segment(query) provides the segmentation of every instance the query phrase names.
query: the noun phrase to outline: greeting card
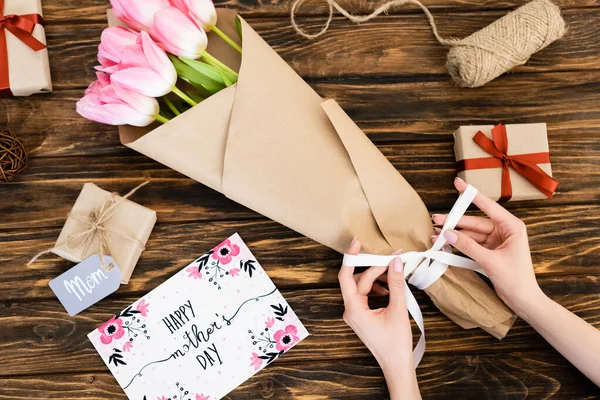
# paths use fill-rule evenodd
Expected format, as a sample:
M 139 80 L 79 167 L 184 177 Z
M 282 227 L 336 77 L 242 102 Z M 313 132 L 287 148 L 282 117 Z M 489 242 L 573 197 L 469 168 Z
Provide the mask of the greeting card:
M 239 236 L 235 234 L 199 258 L 148 294 L 119 313 L 88 335 L 96 349 L 130 399 L 165 400 L 169 399 L 212 400 L 221 398 L 309 335 L 307 331 Z

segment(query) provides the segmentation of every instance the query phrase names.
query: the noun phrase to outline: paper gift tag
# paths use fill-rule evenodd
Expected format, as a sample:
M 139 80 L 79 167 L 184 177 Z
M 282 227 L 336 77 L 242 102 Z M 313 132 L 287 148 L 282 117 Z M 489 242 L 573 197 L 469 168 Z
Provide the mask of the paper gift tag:
M 105 268 L 100 261 L 100 256 L 96 254 L 86 259 L 50 282 L 49 285 L 64 307 L 71 317 L 75 315 L 111 294 L 119 288 L 122 276 L 119 268 L 111 257 L 107 256 L 104 257 L 104 261 Z
M 277 359 L 307 336 L 308 332 L 239 236 L 235 234 L 181 270 L 161 285 L 111 318 L 87 336 L 130 399 L 216 400 L 222 398 L 258 371 Z

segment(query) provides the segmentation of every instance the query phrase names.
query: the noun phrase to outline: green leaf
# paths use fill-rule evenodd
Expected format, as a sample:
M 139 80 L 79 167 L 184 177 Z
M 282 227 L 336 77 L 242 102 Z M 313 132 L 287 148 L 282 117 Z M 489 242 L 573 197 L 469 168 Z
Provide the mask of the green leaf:
M 242 37 L 242 27 L 240 19 L 236 15 L 235 21 L 236 29 L 238 34 L 241 39 Z
M 217 73 L 215 74 L 218 78 L 218 82 L 193 68 L 182 61 L 175 57 L 171 56 L 171 60 L 175 66 L 178 76 L 191 84 L 199 90 L 203 96 L 207 97 L 221 90 L 226 86 L 221 76 Z
M 198 72 L 202 74 L 208 78 L 221 83 L 226 83 L 222 79 L 221 75 L 219 73 L 219 69 L 213 66 L 201 61 L 189 59 L 188 58 L 180 57 L 180 60 Z

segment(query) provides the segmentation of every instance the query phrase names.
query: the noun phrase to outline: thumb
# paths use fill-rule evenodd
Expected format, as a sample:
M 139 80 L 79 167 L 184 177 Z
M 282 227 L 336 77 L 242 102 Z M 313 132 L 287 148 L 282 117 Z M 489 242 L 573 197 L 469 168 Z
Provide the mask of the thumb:
M 389 266 L 388 273 L 389 301 L 389 308 L 392 313 L 402 312 L 406 313 L 405 294 L 405 280 L 403 268 L 403 261 L 399 258 L 395 258 Z
M 490 250 L 483 247 L 470 237 L 459 231 L 453 230 L 448 230 L 443 234 L 446 241 L 464 254 L 481 264 L 484 261 L 489 257 Z

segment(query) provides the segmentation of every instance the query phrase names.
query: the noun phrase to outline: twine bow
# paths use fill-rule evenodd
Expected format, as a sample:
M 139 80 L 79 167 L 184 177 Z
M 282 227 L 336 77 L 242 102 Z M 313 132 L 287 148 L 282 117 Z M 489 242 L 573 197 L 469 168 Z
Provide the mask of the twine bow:
M 510 175 L 510 167 L 520 175 L 527 179 L 531 184 L 548 198 L 552 199 L 554 192 L 558 186 L 558 182 L 551 177 L 537 165 L 541 163 L 550 163 L 549 152 L 532 153 L 515 155 L 508 155 L 508 140 L 506 126 L 502 124 L 498 124 L 492 130 L 493 141 L 486 136 L 483 132 L 479 131 L 472 139 L 476 143 L 492 157 L 486 158 L 478 158 L 462 160 L 457 163 L 459 171 L 496 168 L 502 168 L 501 195 L 500 201 L 508 201 L 512 196 L 512 187 Z
M 113 193 L 112 196 L 103 203 L 99 207 L 92 209 L 89 213 L 82 216 L 69 214 L 69 217 L 82 224 L 85 228 L 84 230 L 68 237 L 65 243 L 58 247 L 64 247 L 68 250 L 73 250 L 83 248 L 81 259 L 85 259 L 91 255 L 89 251 L 97 235 L 98 243 L 97 249 L 102 266 L 106 268 L 104 264 L 104 256 L 111 256 L 108 238 L 110 234 L 115 235 L 123 239 L 134 243 L 144 249 L 144 244 L 138 240 L 115 230 L 106 227 L 105 223 L 113 217 L 119 206 L 139 189 L 150 182 L 146 181 L 133 189 L 123 197 L 119 197 L 117 193 Z M 38 258 L 53 251 L 54 247 L 39 253 L 29 261 L 28 266 L 35 262 Z
M 44 50 L 47 46 L 32 35 L 36 24 L 44 25 L 44 21 L 42 16 L 38 14 L 32 14 L 18 15 L 12 14 L 4 15 L 4 0 L 0 0 L 0 97 L 12 95 L 10 88 L 8 57 L 8 50 L 6 38 L 6 32 L 7 30 L 34 51 Z

